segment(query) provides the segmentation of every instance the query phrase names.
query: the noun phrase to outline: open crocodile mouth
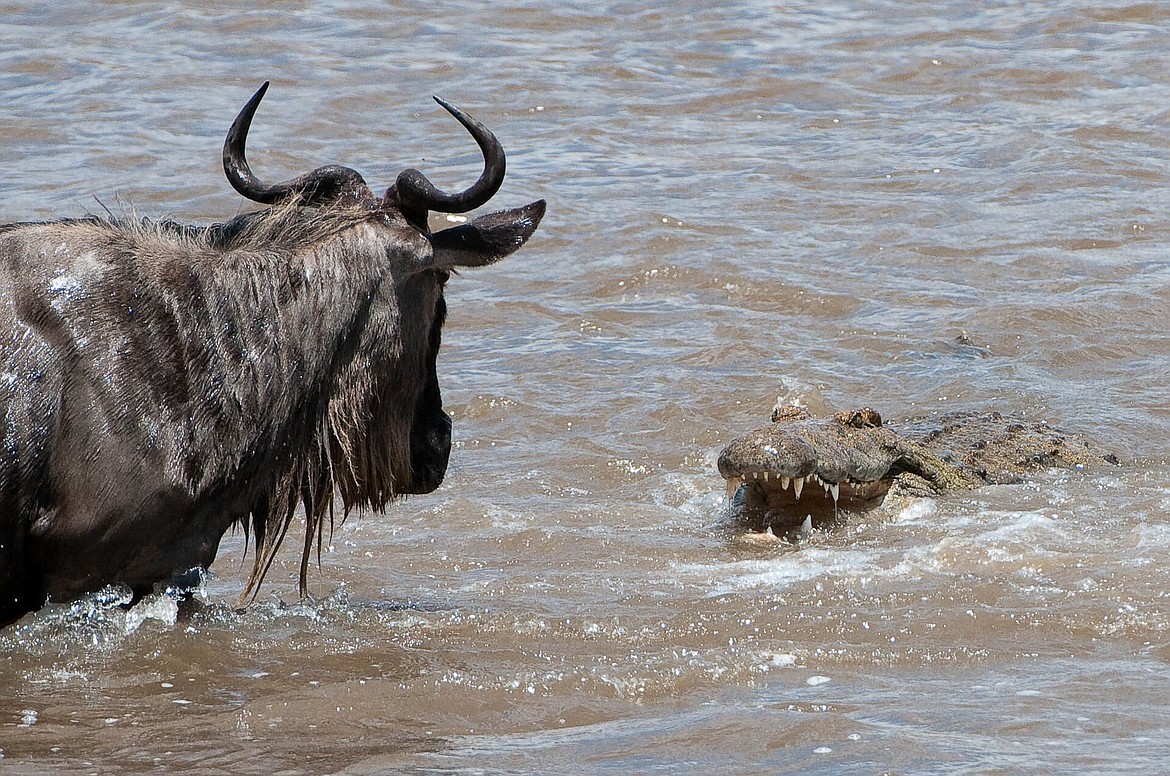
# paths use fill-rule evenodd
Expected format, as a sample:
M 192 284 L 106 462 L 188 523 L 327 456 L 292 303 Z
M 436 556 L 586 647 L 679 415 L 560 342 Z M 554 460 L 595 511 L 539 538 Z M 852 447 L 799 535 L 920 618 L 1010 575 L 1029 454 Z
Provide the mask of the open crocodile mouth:
M 851 480 L 835 482 L 824 479 L 815 473 L 805 476 L 789 477 L 762 470 L 726 477 L 727 495 L 729 503 L 734 501 L 740 489 L 746 485 L 755 488 L 770 504 L 783 505 L 799 508 L 803 495 L 805 504 L 810 504 L 818 498 L 816 491 L 823 490 L 824 497 L 831 500 L 832 506 L 846 508 L 870 505 L 876 499 L 883 497 L 891 485 L 889 481 L 882 479 L 862 482 Z
M 842 512 L 852 513 L 872 509 L 880 505 L 891 485 L 891 481 L 884 479 L 865 481 L 846 479 L 836 482 L 825 479 L 816 473 L 793 477 L 785 476 L 766 470 L 756 470 L 726 476 L 727 502 L 732 512 L 737 513 L 741 520 L 761 531 L 770 527 L 785 528 L 796 526 L 807 520 L 813 525 L 836 521 Z
M 745 522 L 763 531 L 772 526 L 798 525 L 808 519 L 814 524 L 837 519 L 840 511 L 863 511 L 879 505 L 892 484 L 891 467 L 898 459 L 888 448 L 888 435 L 880 426 L 880 417 L 872 410 L 844 413 L 832 419 L 812 420 L 799 408 L 778 407 L 774 412 L 773 424 L 753 431 L 732 441 L 720 454 L 717 467 L 726 482 L 729 507 Z

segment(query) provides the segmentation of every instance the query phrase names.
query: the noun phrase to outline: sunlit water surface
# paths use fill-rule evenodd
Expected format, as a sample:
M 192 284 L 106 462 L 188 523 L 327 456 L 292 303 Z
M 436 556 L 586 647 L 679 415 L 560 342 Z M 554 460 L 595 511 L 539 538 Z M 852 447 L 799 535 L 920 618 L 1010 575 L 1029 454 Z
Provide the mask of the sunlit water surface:
M 500 208 L 547 197 L 550 214 L 529 246 L 505 262 L 452 280 L 440 375 L 458 441 L 445 485 L 379 515 L 358 515 L 334 531 L 304 602 L 296 597 L 297 548 L 288 547 L 254 606 L 233 609 L 252 556 L 231 536 L 201 593 L 184 604 L 165 592 L 128 609 L 119 589 L 43 611 L 0 633 L 0 770 L 19 772 L 446 773 L 961 773 L 1158 771 L 1170 758 L 1170 498 L 1169 473 L 1170 247 L 1170 8 L 1158 3 L 687 2 L 651 10 L 625 3 L 284 3 L 233 5 L 8 3 L 0 17 L 0 146 L 6 159 L 0 221 L 125 212 L 209 223 L 247 208 L 222 180 L 218 150 L 233 115 L 262 80 L 274 81 L 249 140 L 253 165 L 273 179 L 339 161 L 385 187 L 404 166 L 420 166 L 441 186 L 465 185 L 477 171 L 475 147 L 428 96 L 441 93 L 494 128 L 510 154 Z M 778 394 L 819 408 L 873 405 L 890 418 L 939 410 L 991 409 L 1045 419 L 1115 449 L 1126 465 L 1100 473 L 1061 473 L 852 519 L 797 546 L 746 546 L 733 540 L 714 458 L 724 442 L 764 421 Z

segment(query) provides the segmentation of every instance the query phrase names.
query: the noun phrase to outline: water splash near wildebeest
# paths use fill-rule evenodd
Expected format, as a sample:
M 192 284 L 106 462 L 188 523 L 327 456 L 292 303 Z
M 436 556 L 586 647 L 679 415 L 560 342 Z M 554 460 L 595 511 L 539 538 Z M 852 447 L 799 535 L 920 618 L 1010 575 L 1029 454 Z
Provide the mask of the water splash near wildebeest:
M 439 191 L 417 170 L 405 170 L 382 196 L 375 195 L 356 171 L 333 164 L 273 186 L 256 179 L 244 156 L 246 134 L 267 82 L 240 111 L 227 136 L 223 157 L 228 180 L 243 196 L 272 207 L 207 227 L 150 221 L 88 218 L 0 226 L 0 573 L 0 624 L 45 603 L 120 582 L 141 593 L 180 570 L 211 564 L 225 530 L 240 523 L 255 536 L 256 557 L 245 595 L 260 585 L 299 505 L 308 516 L 301 572 L 302 592 L 312 545 L 332 516 L 335 492 L 346 512 L 359 506 L 382 510 L 399 495 L 433 491 L 444 477 L 450 450 L 450 418 L 443 410 L 435 368 L 445 311 L 444 285 L 453 270 L 490 264 L 518 249 L 532 235 L 545 211 L 543 200 L 431 234 L 427 211 L 466 212 L 487 204 L 503 182 L 506 156 L 489 129 L 440 99 L 484 152 L 485 170 L 471 187 L 456 195 Z

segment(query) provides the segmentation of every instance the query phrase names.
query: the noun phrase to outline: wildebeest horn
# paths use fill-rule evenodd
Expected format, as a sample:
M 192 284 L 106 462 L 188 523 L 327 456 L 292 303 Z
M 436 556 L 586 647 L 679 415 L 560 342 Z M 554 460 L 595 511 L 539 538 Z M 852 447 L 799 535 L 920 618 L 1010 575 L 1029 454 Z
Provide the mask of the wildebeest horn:
M 306 204 L 345 199 L 356 201 L 372 200 L 373 196 L 361 175 L 352 169 L 336 165 L 327 165 L 288 181 L 271 185 L 264 184 L 254 176 L 245 158 L 245 141 L 255 112 L 269 85 L 266 80 L 239 113 L 228 132 L 223 149 L 223 163 L 226 175 L 234 189 L 248 199 L 265 204 L 271 204 L 291 196 L 302 196 Z
M 506 158 L 503 149 L 494 135 L 482 124 L 436 95 L 434 100 L 455 117 L 468 131 L 478 144 L 483 154 L 485 163 L 484 171 L 471 187 L 459 194 L 450 194 L 440 191 L 418 170 L 408 169 L 398 175 L 395 186 L 399 203 L 405 210 L 417 212 L 430 210 L 448 213 L 462 213 L 478 208 L 489 201 L 499 189 L 505 176 Z

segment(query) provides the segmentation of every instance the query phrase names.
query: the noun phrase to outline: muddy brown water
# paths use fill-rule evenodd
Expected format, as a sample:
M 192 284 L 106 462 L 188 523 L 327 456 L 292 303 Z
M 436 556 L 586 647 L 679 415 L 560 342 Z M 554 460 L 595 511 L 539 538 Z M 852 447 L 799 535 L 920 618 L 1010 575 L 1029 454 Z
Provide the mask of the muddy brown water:
M 45 610 L 0 633 L 0 771 L 18 773 L 868 773 L 1158 772 L 1170 758 L 1170 489 L 1167 485 L 1170 361 L 1170 8 L 1162 3 L 756 2 L 440 4 L 349 2 L 180 5 L 146 2 L 5 5 L 0 16 L 0 152 L 5 162 L 0 222 L 111 211 L 210 222 L 244 210 L 219 171 L 219 146 L 233 115 L 263 79 L 274 82 L 254 124 L 251 160 L 269 178 L 339 161 L 384 187 L 403 166 L 418 166 L 445 187 L 469 181 L 478 168 L 474 145 L 428 97 L 439 93 L 492 126 L 510 154 L 501 208 L 547 197 L 550 213 L 531 245 L 502 264 L 452 280 L 440 373 L 457 440 L 445 485 L 379 515 L 357 515 L 334 532 L 304 602 L 296 597 L 297 548 L 288 547 L 255 606 L 233 610 L 248 562 L 241 537 L 229 537 L 199 598 L 181 609 L 166 595 L 123 609 L 116 591 Z M 764 421 L 778 394 L 817 407 L 875 406 L 887 417 L 954 409 L 993 409 L 1046 419 L 1112 446 L 1127 463 L 1111 473 L 1060 473 L 852 520 L 797 547 L 746 547 L 729 539 L 715 455 L 729 438 Z

